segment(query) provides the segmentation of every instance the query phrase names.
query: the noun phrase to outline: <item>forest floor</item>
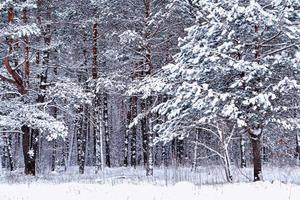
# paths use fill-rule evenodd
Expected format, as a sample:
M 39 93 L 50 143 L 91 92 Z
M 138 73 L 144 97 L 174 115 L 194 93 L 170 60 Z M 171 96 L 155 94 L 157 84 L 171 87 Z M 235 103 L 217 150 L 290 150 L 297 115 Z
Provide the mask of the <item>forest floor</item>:
M 84 200 L 158 200 L 197 200 L 201 199 L 208 200 L 246 200 L 261 199 L 284 200 L 300 200 L 300 185 L 286 184 L 278 182 L 235 183 L 231 184 L 213 185 L 195 186 L 194 184 L 186 182 L 180 182 L 173 185 L 163 186 L 148 184 L 138 184 L 140 185 L 122 183 L 114 185 L 108 184 L 93 184 L 73 183 L 51 184 L 16 184 L 12 185 L 4 184 L 0 185 L 0 199 L 3 200 Z
M 113 200 L 151 200 L 188 200 L 199 199 L 210 200 L 261 199 L 284 200 L 300 200 L 300 167 L 295 166 L 291 167 L 264 167 L 264 182 L 252 183 L 252 168 L 247 168 L 243 169 L 233 168 L 234 183 L 226 183 L 224 174 L 222 168 L 216 166 L 210 167 L 199 167 L 195 172 L 188 168 L 160 168 L 154 169 L 154 177 L 146 177 L 143 169 L 121 168 L 106 169 L 95 176 L 93 168 L 87 168 L 84 175 L 77 175 L 77 168 L 70 169 L 68 172 L 54 172 L 36 176 L 37 177 L 25 177 L 20 171 L 2 174 L 0 178 L 0 200 L 59 200 L 92 200 L 96 199 Z

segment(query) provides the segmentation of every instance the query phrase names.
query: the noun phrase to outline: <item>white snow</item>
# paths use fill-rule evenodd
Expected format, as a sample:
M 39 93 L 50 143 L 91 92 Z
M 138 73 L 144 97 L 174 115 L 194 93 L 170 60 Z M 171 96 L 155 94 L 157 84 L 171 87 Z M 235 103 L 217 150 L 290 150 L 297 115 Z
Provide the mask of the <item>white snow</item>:
M 255 199 L 290 200 L 299 200 L 300 196 L 300 185 L 283 184 L 279 182 L 269 183 L 271 182 L 245 183 L 241 183 L 221 185 L 216 185 L 196 186 L 187 182 L 180 182 L 171 186 L 163 186 L 147 184 L 140 185 L 128 184 L 124 183 L 115 185 L 103 184 L 83 184 L 75 183 L 53 184 L 23 184 L 11 185 L 5 184 L 0 185 L 0 200 L 41 200 L 39 199 L 47 200 L 59 199 L 66 200 L 96 200 L 100 199 L 107 200 L 176 200 L 197 200 L 201 199 L 210 200 L 241 200 Z
M 87 168 L 85 175 L 77 175 L 78 167 L 71 168 L 66 172 L 59 172 L 43 175 L 41 174 L 36 177 L 25 177 L 20 170 L 12 173 L 6 172 L 0 176 L 0 200 L 94 200 L 98 199 L 109 200 L 194 200 L 232 200 L 249 199 L 296 200 L 300 200 L 300 167 L 295 166 L 291 167 L 272 167 L 265 165 L 263 172 L 265 182 L 251 182 L 253 173 L 253 169 L 250 167 L 241 169 L 233 167 L 234 184 L 226 184 L 224 171 L 221 166 L 198 167 L 192 170 L 189 168 L 154 168 L 154 177 L 146 177 L 145 172 L 143 168 L 115 168 L 102 170 L 96 176 L 94 173 L 94 168 Z

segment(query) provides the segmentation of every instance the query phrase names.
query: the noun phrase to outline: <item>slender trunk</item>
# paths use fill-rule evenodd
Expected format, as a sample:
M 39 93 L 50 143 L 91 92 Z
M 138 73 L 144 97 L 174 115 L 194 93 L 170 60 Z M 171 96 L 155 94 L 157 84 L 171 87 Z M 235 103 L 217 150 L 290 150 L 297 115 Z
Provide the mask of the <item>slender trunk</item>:
M 95 105 L 96 105 L 94 115 L 95 118 L 94 119 L 95 124 L 94 128 L 95 140 L 96 160 L 96 173 L 97 173 L 104 168 L 104 162 L 103 143 L 103 125 L 101 109 L 101 100 L 99 96 L 99 95 L 96 96 Z
M 240 141 L 240 148 L 241 162 L 241 168 L 245 168 L 246 167 L 246 163 L 245 150 L 245 141 L 242 135 L 241 134 Z
M 56 140 L 53 140 L 52 143 L 52 147 L 51 162 L 51 171 L 55 171 L 56 167 L 56 158 L 57 150 L 56 152 L 57 144 Z
M 67 170 L 69 166 L 69 139 L 70 141 L 69 136 L 67 136 L 63 142 L 63 147 L 62 154 L 64 167 L 64 171 L 68 171 Z
M 137 128 L 135 124 L 131 129 L 131 161 L 131 166 L 135 168 L 137 164 L 137 157 L 136 146 L 137 132 Z M 131 114 L 133 120 L 137 115 L 137 97 L 135 96 L 133 96 L 131 100 Z
M 177 138 L 174 138 L 171 143 L 171 164 L 172 166 L 176 166 L 177 168 L 177 152 L 176 154 L 177 150 Z
M 0 155 L 0 177 L 1 177 L 3 173 L 2 160 L 2 155 Z
M 77 153 L 78 151 L 77 157 L 78 155 L 77 160 L 79 167 L 79 173 L 82 174 L 84 173 L 85 165 L 85 152 L 86 140 L 86 136 L 83 130 L 83 117 L 84 109 L 82 105 L 79 109 L 78 107 L 77 113 L 76 126 L 75 131 L 76 129 L 77 143 Z
M 13 171 L 14 169 L 14 165 L 12 151 L 12 146 L 11 139 L 12 141 L 11 135 L 8 135 L 4 133 L 3 137 L 4 141 L 4 150 L 5 154 L 4 154 L 6 159 L 5 160 L 10 171 Z
M 154 158 L 153 154 L 154 146 L 153 140 L 154 138 L 154 130 L 153 130 L 155 123 L 154 119 L 158 118 L 157 117 L 156 114 L 154 114 L 150 112 L 150 113 L 147 114 L 147 123 L 148 127 L 147 134 L 147 164 L 146 175 L 149 176 L 153 176 L 153 172 Z M 146 108 L 148 108 L 152 107 L 153 101 L 152 97 L 149 97 L 146 101 Z
M 91 132 L 89 120 L 90 118 L 90 110 L 89 105 L 85 105 L 84 122 L 83 126 L 83 130 L 86 134 L 86 146 L 85 153 L 86 151 L 85 157 L 87 167 L 92 165 L 91 154 L 91 144 L 90 146 L 92 140 L 91 139 Z
M 149 42 L 149 40 L 151 36 L 151 31 L 149 27 L 150 16 L 151 12 L 151 0 L 144 0 L 144 37 L 145 45 L 144 43 L 145 53 L 145 63 L 144 63 L 147 68 L 145 71 L 147 76 L 151 74 L 153 69 L 152 62 L 152 52 L 151 45 Z
M 297 159 L 299 162 L 300 158 L 300 134 L 297 134 L 296 137 L 296 151 Z
M 51 162 L 51 171 L 55 171 L 56 167 L 57 157 L 57 142 L 58 141 L 54 140 L 52 142 L 52 147 Z M 56 118 L 57 118 L 57 111 L 58 111 L 56 107 L 54 107 L 53 110 L 53 117 Z
M 101 102 L 101 95 L 100 97 L 98 93 L 95 99 L 95 107 L 93 119 L 94 121 L 94 135 L 95 141 L 96 169 L 96 173 L 97 173 L 104 168 L 104 158 L 103 145 L 104 147 L 103 140 L 103 119 L 104 111 L 102 114 L 102 105 L 104 105 L 104 102 Z M 97 80 L 98 76 L 98 24 L 99 23 L 95 22 L 92 29 L 93 35 L 92 60 L 92 78 Z M 108 162 L 110 162 L 110 159 L 108 159 Z M 95 90 L 97 89 L 96 87 Z
M 41 165 L 43 164 L 42 159 L 42 145 L 43 147 L 42 141 L 43 143 L 42 139 L 42 135 L 38 132 L 40 131 L 36 129 L 34 129 L 32 130 L 34 134 L 36 139 L 35 139 L 37 144 L 36 151 L 36 173 L 40 173 L 43 171 L 41 171 L 43 167 Z
M 126 167 L 128 166 L 129 147 L 129 138 L 130 132 L 129 123 L 130 125 L 132 118 L 131 120 L 132 101 L 131 103 L 132 98 L 129 98 L 129 108 L 127 110 L 126 123 L 127 123 L 125 132 L 124 149 L 124 157 L 123 166 Z
M 144 165 L 146 168 L 148 161 L 148 156 L 147 151 L 148 145 L 148 141 L 147 124 L 147 118 L 145 115 L 141 120 L 141 124 L 142 140 L 142 149 L 143 153 Z M 141 99 L 141 107 L 142 113 L 145 113 L 146 111 L 146 100 Z
M 23 39 L 24 39 L 24 46 L 25 44 L 24 49 L 24 85 L 26 88 L 29 84 L 29 76 L 30 72 L 29 65 L 29 40 L 28 35 L 25 35 Z M 26 8 L 24 8 L 23 13 L 23 19 L 25 24 L 26 24 L 28 20 L 27 17 L 27 12 Z
M 68 153 L 67 155 L 68 149 L 66 147 L 67 142 L 68 138 L 66 136 L 64 143 L 63 141 L 62 154 L 62 165 L 64 169 L 64 171 L 67 171 L 68 166 L 67 165 L 67 159 Z
M 103 96 L 103 115 L 104 129 L 105 147 L 105 162 L 107 167 L 111 167 L 110 154 L 110 144 L 109 127 L 108 109 L 108 98 L 106 93 L 104 93 Z
M 148 156 L 147 162 L 146 175 L 149 176 L 153 176 L 153 138 L 154 134 L 153 129 L 153 119 L 152 121 L 151 116 L 149 116 L 149 120 L 148 127 L 149 125 L 149 130 L 147 134 L 147 158 Z
M 76 130 L 74 132 L 73 131 L 71 135 L 69 140 L 68 138 L 66 142 L 65 146 L 66 144 L 66 149 L 68 150 L 67 159 L 67 167 L 71 166 L 71 161 L 73 149 L 75 140 L 75 136 L 76 136 L 75 134 Z M 76 129 L 76 127 L 74 128 Z
M 167 167 L 168 165 L 167 161 L 167 157 L 166 144 L 163 143 L 162 146 L 162 163 L 164 167 Z
M 9 169 L 10 171 L 14 171 L 15 166 L 13 161 L 12 146 L 12 137 L 10 134 L 7 138 L 7 142 L 6 140 L 7 146 L 8 159 L 9 165 Z
M 231 167 L 229 155 L 228 150 L 228 145 L 225 141 L 225 138 L 224 131 L 220 130 L 218 132 L 219 134 L 221 145 L 222 152 L 221 150 L 222 156 L 223 164 L 225 171 L 226 179 L 228 182 L 232 182 L 233 178 L 231 172 Z
M 165 143 L 164 142 L 162 148 L 162 153 L 163 163 L 166 168 L 168 165 L 168 156 L 170 152 L 169 153 L 169 149 L 168 148 L 168 152 L 166 148 L 167 148 L 167 147 Z M 163 103 L 167 101 L 168 99 L 169 98 L 165 95 L 163 96 L 162 97 L 162 102 L 160 103 Z M 163 122 L 166 122 L 167 121 L 167 117 L 165 116 L 163 116 Z
M 178 142 L 177 145 L 177 153 L 178 163 L 179 165 L 183 165 L 184 151 L 184 140 L 182 138 L 178 138 L 177 141 Z
M 151 129 L 148 134 L 148 142 L 149 144 L 147 150 L 148 148 L 148 157 L 146 173 L 147 176 L 153 176 L 153 162 L 154 164 L 153 159 L 153 132 L 152 127 L 149 129 Z M 148 124 L 150 125 L 149 126 L 152 126 L 152 122 Z
M 261 138 L 262 132 L 261 128 L 257 128 L 259 129 L 248 129 L 249 134 L 252 146 L 253 159 L 254 177 L 254 181 L 261 181 L 262 179 L 262 170 L 261 151 Z
M 224 148 L 223 153 L 224 158 L 223 159 L 225 171 L 226 179 L 228 182 L 232 182 L 233 180 L 232 174 L 231 171 L 231 167 L 229 155 L 228 150 L 227 148 Z
M 194 148 L 194 152 L 192 166 L 192 170 L 196 170 L 197 166 L 198 148 L 198 143 L 200 131 L 198 128 L 196 131 L 195 143 Z
M 44 0 L 38 0 L 36 1 L 37 7 L 37 13 L 36 14 L 37 18 L 36 16 L 37 22 L 38 23 L 36 24 L 41 25 L 41 18 L 42 20 L 41 15 L 41 8 Z
M 93 49 L 92 47 L 93 60 L 92 75 L 93 79 L 99 78 L 98 77 L 97 71 L 98 69 L 97 70 L 98 65 L 97 67 L 98 51 L 97 45 L 98 33 L 98 24 L 96 23 L 94 23 L 93 28 Z

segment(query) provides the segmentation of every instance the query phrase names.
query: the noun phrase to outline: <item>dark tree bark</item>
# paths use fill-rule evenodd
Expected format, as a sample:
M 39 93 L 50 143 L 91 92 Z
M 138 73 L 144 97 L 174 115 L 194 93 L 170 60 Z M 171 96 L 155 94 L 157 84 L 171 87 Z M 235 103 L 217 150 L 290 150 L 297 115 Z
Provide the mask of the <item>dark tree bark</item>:
M 57 141 L 56 139 L 52 141 L 53 145 L 52 143 L 52 163 L 51 170 L 54 171 L 55 171 L 56 167 L 57 159 Z M 57 107 L 53 107 L 53 116 L 56 120 L 57 119 L 58 111 Z M 56 79 L 58 75 L 58 73 L 57 64 L 54 68 L 54 73 Z M 58 59 L 59 58 L 55 59 L 58 60 Z
M 82 107 L 78 108 L 77 112 L 76 127 L 77 145 L 77 153 L 78 151 L 77 157 L 78 155 L 77 160 L 79 167 L 79 173 L 82 174 L 84 173 L 85 165 L 85 158 L 86 140 L 86 135 L 84 131 L 83 130 L 83 107 L 81 106 Z
M 57 141 L 55 138 L 52 142 L 52 146 L 51 161 L 51 171 L 55 171 L 57 162 Z M 58 110 L 55 106 L 53 109 L 53 116 L 56 120 L 57 118 L 57 114 Z
M 38 144 L 35 138 L 36 138 L 36 132 L 32 129 L 25 125 L 23 125 L 22 128 L 23 136 L 22 134 L 23 151 L 25 167 L 25 174 L 28 175 L 36 175 L 36 153 L 37 155 Z
M 29 83 L 30 68 L 29 61 L 29 40 L 28 35 L 25 35 L 23 39 L 24 41 L 24 76 L 23 80 L 24 84 L 24 87 L 28 87 Z M 24 7 L 23 14 L 23 20 L 25 24 L 28 22 L 27 11 L 26 7 L 25 9 Z
M 192 170 L 196 170 L 197 166 L 198 154 L 198 147 L 199 135 L 201 134 L 201 130 L 200 129 L 196 129 L 195 138 L 195 142 L 193 152 L 194 156 L 193 154 Z
M 184 151 L 184 140 L 180 138 L 178 138 L 177 141 L 177 157 L 178 163 L 179 165 L 183 165 Z
M 137 132 L 137 128 L 135 124 L 131 129 L 131 166 L 135 168 L 137 164 L 137 157 L 136 146 Z M 133 96 L 131 100 L 131 114 L 133 120 L 137 115 L 137 97 L 135 96 Z
M 93 59 L 92 57 L 93 61 L 92 74 L 93 79 L 99 78 L 98 77 L 98 72 L 97 74 L 98 68 L 97 70 L 98 66 L 98 25 L 99 24 L 95 23 L 93 25 L 93 46 L 92 51 Z
M 22 129 L 23 133 L 22 138 L 22 144 L 24 160 L 25 167 L 24 171 L 26 175 L 35 175 L 35 162 L 37 147 L 37 143 L 35 139 L 35 132 L 30 129 L 27 125 L 23 125 L 21 129 Z M 4 77 L 1 77 L 1 80 L 5 79 L 7 81 L 15 85 L 21 95 L 27 95 L 27 91 L 26 84 L 20 75 L 16 71 L 16 69 L 13 69 L 10 64 L 10 57 L 6 56 L 3 63 L 8 73 L 11 75 L 12 79 L 8 79 Z M 24 65 L 25 78 L 29 76 L 29 66 L 28 57 L 29 53 L 28 42 L 28 38 L 25 37 L 25 43 L 24 56 L 25 60 Z M 14 19 L 14 11 L 12 7 L 9 7 L 7 15 L 8 24 L 12 24 Z M 11 54 L 13 50 L 13 41 L 12 37 L 7 37 L 7 41 L 9 48 L 9 54 Z M 25 23 L 27 20 L 27 14 L 24 10 L 23 16 Z
M 83 104 L 81 104 L 77 110 L 76 123 L 75 121 L 76 126 L 77 146 L 77 150 L 78 154 L 77 155 L 77 159 L 79 167 L 79 172 L 80 174 L 84 174 L 85 170 L 86 158 L 86 149 L 87 129 L 87 115 L 88 109 L 87 105 Z M 78 79 L 79 83 L 85 82 L 87 78 L 85 77 L 83 72 L 82 71 L 78 71 Z M 84 48 L 83 53 L 84 65 L 86 65 L 87 64 L 86 51 Z
M 103 95 L 103 115 L 104 129 L 105 147 L 105 159 L 106 165 L 107 167 L 111 167 L 110 154 L 110 143 L 109 126 L 108 109 L 108 96 L 105 92 Z
M 104 167 L 103 145 L 102 120 L 102 114 L 100 106 L 101 104 L 101 99 L 99 95 L 97 93 L 94 104 L 95 106 L 93 114 L 94 128 L 92 129 L 94 129 L 95 149 L 95 153 L 96 173 L 98 173 Z
M 299 159 L 300 161 L 300 136 L 298 133 L 296 136 L 296 151 L 297 159 Z
M 129 128 L 129 124 L 130 124 L 132 119 L 131 116 L 132 106 L 131 108 L 132 104 L 132 101 L 131 103 L 132 98 L 129 98 L 129 103 L 128 101 L 129 107 L 127 110 L 126 120 L 126 124 L 127 123 L 125 132 L 124 149 L 124 157 L 123 166 L 126 167 L 128 166 L 129 147 L 129 137 L 131 129 Z
M 255 129 L 248 129 L 248 131 L 250 138 L 252 146 L 253 160 L 254 177 L 254 181 L 261 181 L 262 179 L 262 169 L 261 150 L 261 140 L 262 130 L 261 128 L 257 128 Z
M 14 162 L 12 152 L 12 136 L 9 134 L 4 133 L 2 137 L 3 137 L 4 143 L 4 148 L 3 146 L 4 154 L 4 159 L 5 157 L 4 161 L 9 169 L 10 171 L 14 171 Z M 0 165 L 2 164 L 1 162 Z
M 141 120 L 141 125 L 142 141 L 142 149 L 143 153 L 144 165 L 146 168 L 148 161 L 148 155 L 147 151 L 148 145 L 148 138 L 147 121 L 147 116 L 144 116 Z M 145 113 L 146 111 L 146 100 L 142 99 L 140 100 L 141 104 L 141 109 L 142 113 Z

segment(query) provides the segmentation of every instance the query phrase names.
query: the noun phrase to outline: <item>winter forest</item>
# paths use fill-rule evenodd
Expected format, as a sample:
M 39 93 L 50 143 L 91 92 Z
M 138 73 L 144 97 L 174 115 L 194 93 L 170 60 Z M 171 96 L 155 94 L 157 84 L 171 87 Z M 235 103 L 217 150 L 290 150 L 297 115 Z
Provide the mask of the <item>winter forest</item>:
M 208 195 L 206 199 L 228 199 L 233 189 L 245 192 L 258 191 L 258 196 L 275 191 L 281 194 L 274 199 L 300 199 L 300 6 L 300 0 L 0 0 L 0 200 L 21 199 L 14 191 L 20 191 L 24 183 L 32 184 L 30 191 L 36 191 L 39 184 L 44 184 L 44 192 L 55 193 L 57 188 L 48 189 L 47 184 L 60 183 L 84 184 L 70 186 L 63 192 L 78 191 L 78 196 L 64 196 L 57 199 L 98 199 L 89 195 L 89 189 L 103 199 L 198 199 L 207 193 L 217 195 L 211 185 L 221 184 L 225 194 L 216 197 Z M 127 196 L 111 196 L 116 190 L 132 193 Z M 24 199 L 37 200 L 39 195 L 32 197 L 27 195 Z M 18 184 L 19 189 L 10 187 L 8 183 Z M 138 195 L 140 189 L 151 196 Z M 151 193 L 159 193 L 163 196 L 155 196 Z M 206 188 L 198 189 L 199 184 Z M 178 195 L 168 196 L 169 192 Z

